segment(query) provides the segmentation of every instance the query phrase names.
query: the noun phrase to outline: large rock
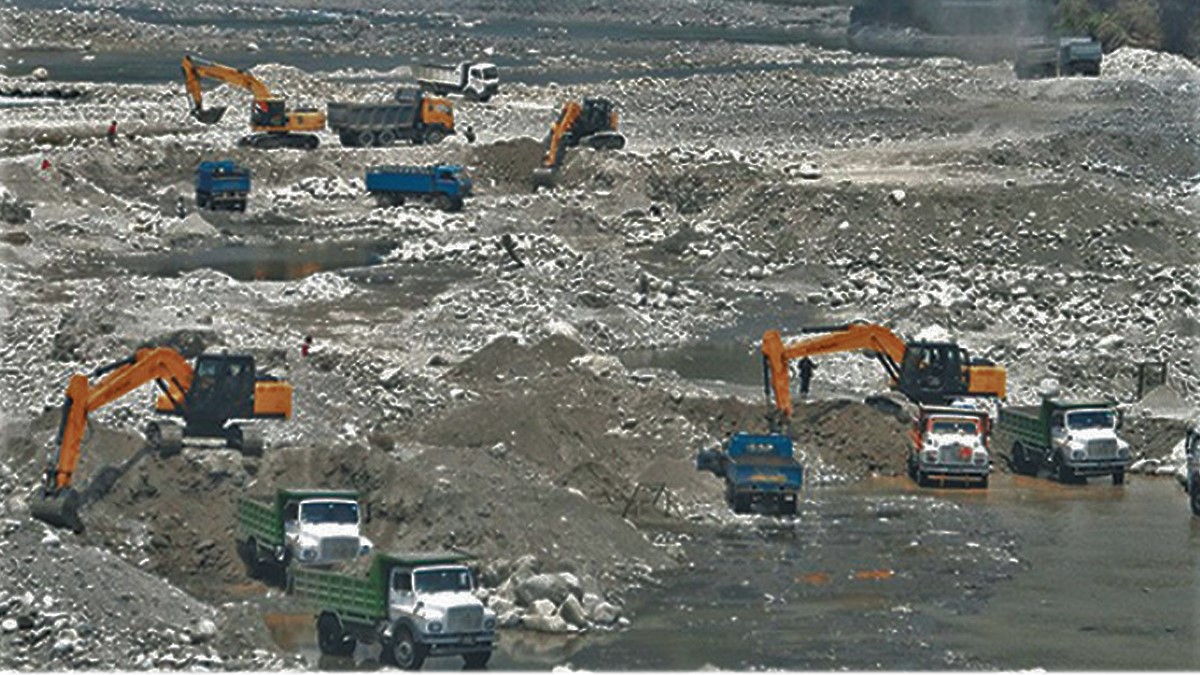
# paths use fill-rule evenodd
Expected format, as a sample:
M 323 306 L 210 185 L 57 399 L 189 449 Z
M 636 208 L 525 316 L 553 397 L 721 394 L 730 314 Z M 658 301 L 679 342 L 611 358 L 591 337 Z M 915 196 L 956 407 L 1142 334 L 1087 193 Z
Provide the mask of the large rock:
M 582 597 L 582 588 L 577 577 L 568 573 L 534 575 L 516 585 L 516 598 L 520 604 L 528 606 L 539 600 L 549 600 L 557 605 L 565 601 L 568 596 Z
M 572 629 L 565 619 L 557 614 L 555 604 L 548 600 L 542 599 L 535 602 L 531 605 L 530 610 L 522 620 L 522 625 L 529 630 L 551 633 L 557 633 L 570 632 Z
M 610 625 L 617 622 L 620 617 L 620 609 L 611 603 L 606 602 L 602 602 L 589 613 L 590 620 L 594 623 L 601 625 Z
M 558 610 L 558 614 L 565 620 L 572 625 L 581 628 L 586 628 L 589 622 L 584 608 L 578 599 L 573 595 L 568 595 L 566 599 L 561 605 Z

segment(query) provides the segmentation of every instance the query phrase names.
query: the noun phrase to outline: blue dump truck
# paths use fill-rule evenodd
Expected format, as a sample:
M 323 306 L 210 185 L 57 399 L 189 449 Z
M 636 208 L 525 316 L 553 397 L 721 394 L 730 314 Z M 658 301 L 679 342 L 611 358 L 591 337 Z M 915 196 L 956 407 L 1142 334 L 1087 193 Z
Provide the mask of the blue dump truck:
M 195 188 L 195 199 L 197 208 L 213 210 L 228 210 L 245 211 L 251 184 L 251 175 L 250 171 L 231 160 L 201 162 L 196 171 Z
M 464 199 L 471 194 L 473 182 L 464 167 L 453 165 L 438 165 L 434 166 L 382 166 L 368 169 L 365 181 L 367 191 L 374 196 L 379 206 L 402 206 L 409 200 L 419 200 L 433 204 L 445 211 L 459 211 L 463 207 Z
M 790 436 L 779 433 L 760 435 L 741 432 L 732 435 L 724 450 L 702 450 L 696 458 L 697 471 L 709 471 L 726 481 L 726 501 L 735 513 L 749 513 L 757 507 L 763 511 L 780 515 L 794 515 L 797 510 L 797 499 L 803 480 L 803 468 L 794 455 L 793 441 Z

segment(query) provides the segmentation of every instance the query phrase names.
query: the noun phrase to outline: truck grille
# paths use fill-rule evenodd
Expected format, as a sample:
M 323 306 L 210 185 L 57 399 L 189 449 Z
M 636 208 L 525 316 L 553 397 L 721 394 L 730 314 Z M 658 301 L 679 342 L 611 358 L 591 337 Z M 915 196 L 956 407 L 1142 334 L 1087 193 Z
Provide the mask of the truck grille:
M 961 444 L 955 443 L 945 444 L 939 447 L 939 464 L 970 464 L 972 461 L 972 451 Z
M 320 557 L 323 560 L 340 560 L 351 559 L 357 556 L 359 547 L 359 542 L 357 537 L 331 537 L 321 540 Z
M 1096 439 L 1088 441 L 1086 449 L 1090 459 L 1114 459 L 1117 455 L 1117 441 L 1114 439 Z
M 460 607 L 448 609 L 446 618 L 447 632 L 452 633 L 478 632 L 482 630 L 483 622 L 483 611 L 481 607 Z

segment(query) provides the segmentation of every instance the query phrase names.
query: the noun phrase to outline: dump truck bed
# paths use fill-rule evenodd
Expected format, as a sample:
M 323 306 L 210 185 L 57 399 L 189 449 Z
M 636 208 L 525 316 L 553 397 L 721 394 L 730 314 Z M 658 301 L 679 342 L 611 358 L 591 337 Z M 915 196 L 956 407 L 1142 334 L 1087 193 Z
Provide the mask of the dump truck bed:
M 348 103 L 328 102 L 327 107 L 327 127 L 336 130 L 342 128 L 369 129 L 392 129 L 413 127 L 416 122 L 420 106 L 406 102 L 366 103 Z

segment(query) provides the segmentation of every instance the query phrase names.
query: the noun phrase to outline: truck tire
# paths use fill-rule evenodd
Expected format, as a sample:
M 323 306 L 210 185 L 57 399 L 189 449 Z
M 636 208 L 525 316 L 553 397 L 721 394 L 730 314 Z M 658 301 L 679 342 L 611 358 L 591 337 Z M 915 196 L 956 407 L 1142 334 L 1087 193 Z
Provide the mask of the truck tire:
M 1188 492 L 1189 498 L 1189 506 L 1194 516 L 1200 516 L 1200 476 L 1193 476 L 1189 482 L 1189 488 Z
M 485 667 L 489 660 L 491 655 L 491 651 L 480 652 L 465 654 L 463 656 L 465 669 L 481 669 Z
M 407 670 L 419 670 L 423 665 L 428 653 L 428 646 L 416 643 L 411 631 L 407 626 L 399 625 L 394 628 L 392 638 L 386 641 L 382 646 L 381 657 L 388 664 Z
M 342 146 L 347 147 L 356 147 L 358 146 L 356 133 L 346 130 L 340 130 L 338 133 L 339 140 Z
M 1059 483 L 1064 484 L 1070 484 L 1075 481 L 1075 474 L 1065 462 L 1059 457 L 1055 467 L 1055 476 Z
M 924 471 L 918 468 L 917 467 L 915 478 L 916 482 L 919 487 L 930 487 L 930 482 Z
M 1036 476 L 1038 471 L 1035 463 L 1030 459 L 1026 450 L 1022 444 L 1018 442 L 1013 445 L 1011 453 L 1011 462 L 1013 471 L 1021 475 Z
M 343 630 L 340 622 L 335 615 L 325 612 L 320 615 L 317 622 L 318 645 L 321 653 L 328 656 L 347 657 L 353 654 L 356 644 L 355 639 L 347 635 Z
M 989 476 L 985 475 L 977 484 L 979 489 L 987 489 L 989 485 Z
M 1125 483 L 1125 470 L 1118 470 L 1112 474 L 1111 478 L 1113 486 L 1119 486 Z
M 370 147 L 376 144 L 376 135 L 371 131 L 365 130 L 358 133 L 356 139 L 358 147 Z
M 429 145 L 435 145 L 441 142 L 445 137 L 444 131 L 438 127 L 432 127 L 426 131 L 424 138 L 424 142 Z
M 438 194 L 434 199 L 434 204 L 439 209 L 448 212 L 453 210 L 453 200 L 448 196 L 444 194 Z
M 385 130 L 378 133 L 377 140 L 378 145 L 383 146 L 391 146 L 397 139 L 396 134 L 391 130 Z
M 784 516 L 794 516 L 797 514 L 798 506 L 798 498 L 794 495 L 787 495 L 781 497 L 778 503 L 778 514 Z

